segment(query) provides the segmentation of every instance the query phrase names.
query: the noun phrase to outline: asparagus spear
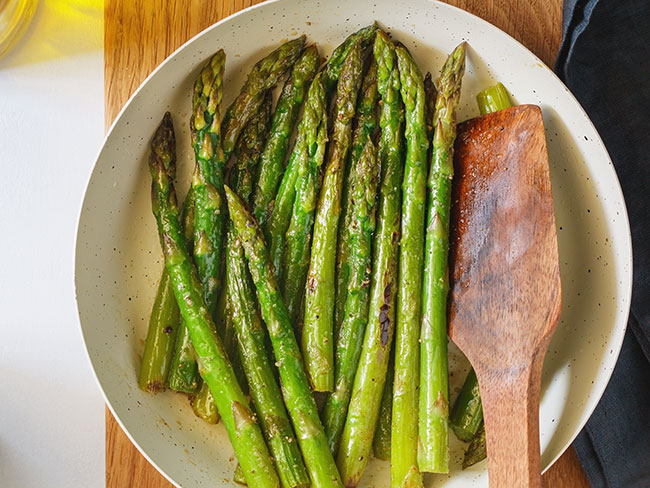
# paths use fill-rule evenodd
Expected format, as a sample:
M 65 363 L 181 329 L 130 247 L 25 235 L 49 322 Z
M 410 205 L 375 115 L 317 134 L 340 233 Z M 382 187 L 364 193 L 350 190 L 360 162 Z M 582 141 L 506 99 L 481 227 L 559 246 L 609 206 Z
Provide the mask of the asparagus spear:
M 169 387 L 173 390 L 191 394 L 198 392 L 201 385 L 201 379 L 198 373 L 198 367 L 195 358 L 194 350 L 192 346 L 187 328 L 179 313 L 179 327 L 170 365 L 169 374 L 167 379 Z M 195 201 L 195 195 L 191 187 L 186 197 L 183 219 L 184 226 L 183 229 L 185 240 L 189 253 L 193 252 L 194 223 L 195 213 L 194 209 Z M 170 280 L 169 284 L 171 293 L 174 294 Z M 214 418 L 215 424 L 219 418 Z M 177 309 L 179 305 L 175 305 Z
M 453 175 L 453 152 L 456 133 L 456 109 L 459 103 L 461 86 L 465 63 L 465 44 L 461 43 L 450 55 L 443 66 L 439 80 L 434 119 L 434 130 L 431 168 L 428 181 L 429 197 L 425 251 L 423 296 L 424 308 L 421 330 L 420 384 L 418 465 L 422 471 L 441 473 L 448 472 L 449 451 L 448 446 L 448 420 L 449 414 L 448 393 L 447 326 L 447 296 L 449 287 L 448 266 L 449 234 L 449 220 L 451 201 L 451 183 Z
M 309 478 L 284 405 L 281 392 L 274 375 L 273 367 L 265 346 L 265 332 L 257 307 L 254 287 L 250 279 L 243 251 L 231 222 L 227 240 L 227 273 L 228 293 L 238 352 L 250 389 L 251 397 L 280 478 L 283 488 L 309 487 Z M 237 164 L 233 171 L 233 180 L 237 192 L 244 201 L 249 199 L 253 189 L 253 174 L 261 155 L 268 130 L 272 100 L 269 92 L 260 111 L 252 117 L 238 139 L 235 151 L 237 158 Z
M 244 203 L 230 188 L 226 187 L 226 194 L 231 218 L 249 264 L 249 269 L 256 288 L 263 318 L 268 330 L 278 366 L 284 400 L 292 421 L 310 478 L 314 488 L 327 487 L 342 487 L 340 477 L 327 443 L 323 428 L 318 415 L 316 404 L 310 390 L 297 341 L 296 341 L 285 304 L 277 286 L 271 262 L 259 227 L 253 217 L 246 209 Z
M 303 172 L 308 163 L 308 148 L 305 134 L 310 133 L 316 141 L 317 129 L 323 120 L 321 110 L 313 110 L 321 101 L 322 84 L 321 79 L 322 73 L 318 73 L 315 77 L 306 96 L 305 108 L 299 125 L 298 131 L 287 167 L 282 179 L 276 196 L 272 213 L 267 223 L 265 232 L 276 279 L 280 280 L 280 274 L 283 267 L 283 261 L 286 244 L 286 234 L 290 225 L 296 193 L 296 184 L 299 173 Z
M 256 63 L 249 74 L 241 92 L 227 110 L 222 125 L 223 138 L 222 143 L 226 161 L 232 152 L 240 132 L 250 117 L 259 110 L 266 92 L 277 84 L 295 62 L 302 50 L 306 38 L 304 35 L 285 43 Z
M 306 159 L 306 153 L 304 149 L 302 139 L 299 132 L 294 143 L 293 149 L 276 195 L 272 211 L 266 222 L 260 222 L 264 231 L 266 241 L 270 251 L 272 262 L 274 266 L 276 279 L 278 279 L 285 245 L 285 235 L 290 224 L 296 189 L 296 185 L 299 169 L 304 166 Z M 362 29 L 348 37 L 342 44 L 337 47 L 321 72 L 316 76 L 320 76 L 327 95 L 333 91 L 340 76 L 343 63 L 355 41 L 360 40 L 365 45 L 369 44 L 374 37 L 377 27 L 376 23 Z
M 195 415 L 204 420 L 210 424 L 216 424 L 219 422 L 220 418 L 213 395 L 207 383 L 203 382 L 199 391 L 195 396 L 193 396 L 190 403 Z
M 240 466 L 239 463 L 236 467 L 233 477 L 233 481 L 238 484 L 245 486 L 246 486 L 246 481 Z
M 395 314 L 395 290 L 397 286 L 397 264 L 400 230 L 400 189 L 403 167 L 403 109 L 399 95 L 400 84 L 394 47 L 387 35 L 378 30 L 374 45 L 374 54 L 377 64 L 377 78 L 378 90 L 381 96 L 381 111 L 380 118 L 381 136 L 378 149 L 381 165 L 382 177 L 379 195 L 376 232 L 374 237 L 371 285 L 368 319 L 360 358 L 352 389 L 352 395 L 337 457 L 337 463 L 346 487 L 353 487 L 358 484 L 367 463 L 380 406 L 380 400 L 383 392 L 393 333 Z
M 241 185 L 246 188 L 246 194 L 249 195 L 252 189 L 253 171 L 264 143 L 264 136 L 267 131 L 272 103 L 271 94 L 267 92 L 263 103 L 258 112 L 251 117 L 242 131 L 236 145 L 237 165 L 233 170 L 241 180 Z M 233 314 L 230 306 L 229 297 L 233 294 L 230 279 L 230 274 L 226 273 L 225 283 L 221 288 L 214 316 L 220 326 L 217 332 L 222 339 L 240 385 L 247 391 L 246 376 L 237 349 L 236 338 L 232 320 Z M 218 419 L 216 407 L 210 390 L 204 382 L 191 404 L 196 415 L 210 423 L 216 423 Z M 227 248 L 230 243 L 228 234 L 227 241 Z M 229 256 L 226 251 L 226 261 Z
M 192 394 L 197 393 L 201 387 L 201 381 L 194 353 L 187 328 L 184 322 L 181 319 L 181 324 L 177 338 L 169 373 L 168 380 L 168 384 L 171 390 Z
M 281 392 L 274 375 L 273 367 L 265 346 L 265 332 L 257 308 L 254 289 L 250 279 L 241 246 L 235 237 L 228 247 L 229 258 L 228 264 L 231 286 L 231 299 L 234 326 L 236 331 L 242 362 L 250 388 L 251 397 L 271 453 L 274 459 L 283 488 L 309 487 L 309 478 L 284 405 Z
M 138 383 L 140 388 L 144 391 L 155 393 L 165 390 L 169 369 L 180 322 L 180 316 L 170 284 L 169 275 L 163 270 L 154 302 L 150 318 L 149 325 Z
M 252 116 L 241 133 L 235 148 L 235 154 L 238 161 L 233 169 L 231 176 L 238 192 L 246 201 L 250 200 L 253 190 L 256 171 L 269 131 L 269 126 L 273 102 L 272 92 L 268 91 L 265 95 L 263 103 L 257 113 Z M 237 339 L 233 322 L 233 309 L 228 309 L 228 320 L 226 321 L 224 338 L 226 347 L 241 385 L 247 385 L 246 377 L 237 346 Z M 226 273 L 226 292 L 228 296 L 232 296 L 232 286 L 229 280 L 232 274 Z M 230 222 L 228 239 L 233 239 L 233 230 Z M 242 253 L 237 253 L 239 259 L 243 260 Z M 245 265 L 242 261 L 239 267 L 245 269 Z
M 347 37 L 333 52 L 323 70 L 323 84 L 327 93 L 332 92 L 340 76 L 344 62 L 353 46 L 359 40 L 363 50 L 374 42 L 375 35 L 378 29 L 377 22 L 365 27 Z
M 149 323 L 139 380 L 139 387 L 145 391 L 156 393 L 165 389 L 172 362 L 176 341 L 181 324 L 180 313 L 174 297 L 170 280 L 167 271 L 163 268 Z M 193 231 L 194 207 L 194 197 L 191 191 L 187 197 L 183 212 L 184 232 L 189 245 Z
M 194 268 L 181 231 L 175 192 L 171 176 L 175 170 L 175 143 L 171 115 L 167 112 L 152 141 L 152 151 L 149 162 L 152 179 L 152 205 L 157 224 L 166 265 L 183 319 L 187 325 L 192 343 L 196 352 L 203 380 L 208 384 L 215 397 L 218 409 L 249 486 L 274 488 L 279 486 L 279 481 L 259 427 L 255 422 L 253 414 L 247 406 L 247 400 L 239 386 L 220 339 L 215 332 L 213 322 L 204 299 L 201 283 Z
M 393 393 L 394 367 L 394 350 L 391 350 L 391 356 L 379 414 L 373 442 L 373 451 L 376 458 L 389 461 L 391 450 L 390 446 L 391 440 L 392 407 Z M 431 74 L 427 73 L 424 80 L 424 84 L 426 108 L 427 134 L 427 139 L 430 140 L 433 134 L 432 120 L 435 109 L 435 104 L 436 90 L 431 78 Z
M 457 437 L 462 441 L 469 442 L 475 435 L 483 421 L 482 406 L 477 377 L 473 369 L 471 369 L 467 376 L 450 414 L 449 424 Z
M 224 156 L 221 147 L 221 135 L 220 122 L 223 76 L 225 65 L 225 53 L 220 49 L 203 69 L 195 82 L 190 123 L 191 136 L 197 164 L 192 181 L 192 190 L 196 194 L 194 232 L 194 258 L 199 276 L 202 283 L 205 300 L 209 311 L 213 315 L 220 286 L 220 268 L 224 230 L 224 211 L 222 195 Z
M 332 305 L 335 299 L 335 263 L 339 217 L 341 210 L 341 197 L 345 164 L 351 141 L 351 125 L 363 72 L 363 60 L 361 40 L 354 43 L 343 63 L 335 101 L 331 141 L 328 147 L 327 162 L 314 225 L 314 232 L 305 293 L 305 308 L 302 347 L 307 371 L 312 387 L 316 391 L 332 391 L 334 384 L 334 340 L 333 335 L 334 315 Z
M 376 129 L 378 116 L 377 107 L 378 94 L 377 87 L 376 63 L 373 56 L 363 79 L 356 111 L 356 125 L 353 136 L 349 159 L 350 166 L 354 168 L 368 139 L 372 138 Z M 337 250 L 336 269 L 335 336 L 337 336 L 344 316 L 349 272 L 348 258 L 350 251 L 349 246 L 351 213 L 348 209 L 352 206 L 351 200 L 353 193 L 349 190 L 355 186 L 348 173 L 343 189 L 342 224 L 340 226 Z
M 232 225 L 228 235 L 227 258 L 227 268 L 230 300 L 238 347 L 245 373 L 249 383 L 252 400 L 277 468 L 283 488 L 309 487 L 309 478 L 284 405 L 281 392 L 274 375 L 273 367 L 265 347 L 265 332 L 257 307 L 254 288 L 250 279 L 242 247 Z M 236 188 L 241 198 L 246 200 L 250 195 L 252 186 L 248 176 L 259 157 L 254 148 L 246 157 L 238 156 L 238 170 L 235 180 Z M 248 159 L 248 168 L 243 168 L 240 164 Z
M 496 85 L 489 87 L 478 94 L 476 98 L 480 113 L 482 115 L 498 111 L 511 106 L 512 105 L 506 89 L 503 84 L 499 82 Z
M 426 137 L 425 96 L 422 76 L 413 59 L 404 47 L 398 46 L 396 50 L 401 84 L 401 94 L 405 107 L 405 122 L 406 156 L 403 182 L 402 225 L 399 265 L 400 284 L 398 288 L 395 345 L 395 364 L 391 435 L 391 486 L 395 488 L 405 486 L 421 486 L 421 479 L 417 464 L 418 429 L 419 338 L 422 304 L 422 261 L 424 254 L 424 224 L 426 197 L 426 180 L 428 141 Z
M 465 453 L 462 465 L 462 469 L 466 469 L 479 462 L 487 458 L 486 435 L 484 426 L 482 423 L 480 428 L 472 440 Z
M 373 452 L 375 457 L 382 460 L 390 460 L 391 444 L 392 405 L 393 395 L 394 369 L 394 358 L 393 356 L 394 350 L 391 350 L 391 356 L 388 368 L 386 381 L 381 400 L 379 415 L 373 441 Z
M 425 100 L 425 106 L 426 128 L 427 140 L 432 140 L 434 131 L 433 120 L 435 112 L 435 106 L 437 95 L 437 90 L 432 80 L 432 76 L 430 72 L 427 73 L 424 80 Z
M 301 124 L 299 128 L 304 149 L 307 153 L 305 163 L 300 169 L 296 184 L 296 195 L 290 224 L 286 234 L 286 245 L 283 258 L 281 285 L 291 321 L 295 327 L 301 308 L 310 256 L 310 242 L 320 183 L 320 170 L 324 160 L 327 141 L 327 99 L 319 76 L 311 86 L 308 93 L 303 120 L 309 123 Z
M 475 435 L 483 419 L 482 405 L 476 375 L 471 369 L 455 402 L 450 415 L 450 426 L 458 438 L 464 441 L 468 441 Z M 478 94 L 476 98 L 479 110 L 482 115 L 510 107 L 511 103 L 506 89 L 500 82 L 495 85 L 489 87 Z
M 271 114 L 273 106 L 273 99 L 271 91 L 267 91 L 259 110 L 249 119 L 245 127 L 238 138 L 235 148 L 236 162 L 233 169 L 231 178 L 237 188 L 238 192 L 245 201 L 249 201 L 253 192 L 257 170 L 267 138 L 269 134 L 270 126 Z
M 336 346 L 335 389 L 327 398 L 322 415 L 324 425 L 330 448 L 333 453 L 337 452 L 347 413 L 353 383 L 361 350 L 362 341 L 368 317 L 368 304 L 371 268 L 371 256 L 372 238 L 375 226 L 375 204 L 380 168 L 377 162 L 376 149 L 371 139 L 367 138 L 366 146 L 350 175 L 351 194 L 350 256 L 350 270 L 344 318 Z
M 299 110 L 310 83 L 315 75 L 320 59 L 316 45 L 311 45 L 304 50 L 293 66 L 289 77 L 285 83 L 277 103 L 270 130 L 259 164 L 259 173 L 253 198 L 254 215 L 263 228 L 271 211 L 271 206 L 281 178 L 288 149 L 290 135 L 296 122 Z
M 192 180 L 192 191 L 195 195 L 194 243 L 193 254 L 208 310 L 213 318 L 220 287 L 220 269 L 224 228 L 224 209 L 222 196 L 224 159 L 220 139 L 221 134 L 220 122 L 223 76 L 225 65 L 225 53 L 221 49 L 211 59 L 202 70 L 195 82 L 192 103 L 192 116 L 190 120 L 191 137 L 197 165 Z M 201 385 L 199 393 L 192 401 L 192 406 L 196 414 L 210 423 L 216 423 L 218 419 L 209 388 L 205 385 Z M 183 336 L 184 344 L 180 352 L 183 368 L 188 374 L 194 370 L 198 382 L 198 373 L 192 348 L 186 332 Z

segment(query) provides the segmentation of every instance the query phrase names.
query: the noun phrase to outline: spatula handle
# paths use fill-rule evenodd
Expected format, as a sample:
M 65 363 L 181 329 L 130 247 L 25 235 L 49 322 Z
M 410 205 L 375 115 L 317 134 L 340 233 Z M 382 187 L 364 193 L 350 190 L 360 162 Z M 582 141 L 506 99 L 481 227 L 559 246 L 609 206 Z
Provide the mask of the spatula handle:
M 486 431 L 490 488 L 541 488 L 541 467 L 539 433 L 539 403 L 542 360 L 538 360 L 522 369 L 482 373 L 477 371 L 479 381 Z

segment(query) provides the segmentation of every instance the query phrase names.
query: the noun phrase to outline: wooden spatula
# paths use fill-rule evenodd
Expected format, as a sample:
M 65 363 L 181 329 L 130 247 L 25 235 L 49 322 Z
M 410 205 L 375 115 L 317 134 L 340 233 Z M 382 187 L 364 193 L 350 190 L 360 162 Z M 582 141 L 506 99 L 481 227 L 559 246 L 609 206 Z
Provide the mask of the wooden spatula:
M 467 121 L 459 126 L 456 148 L 450 259 L 452 282 L 450 298 L 450 336 L 466 355 L 476 371 L 480 386 L 487 440 L 490 488 L 541 487 L 541 469 L 539 435 L 539 405 L 541 374 L 543 359 L 560 314 L 561 293 L 556 230 L 544 128 L 540 109 L 536 106 L 522 105 Z

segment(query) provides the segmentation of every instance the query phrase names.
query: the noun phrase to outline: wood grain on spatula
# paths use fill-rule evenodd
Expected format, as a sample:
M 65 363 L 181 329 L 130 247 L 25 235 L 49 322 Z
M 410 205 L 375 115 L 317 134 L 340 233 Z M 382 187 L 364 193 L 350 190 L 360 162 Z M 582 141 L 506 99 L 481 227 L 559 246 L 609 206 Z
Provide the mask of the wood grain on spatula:
M 482 399 L 488 446 L 488 465 L 491 488 L 541 486 L 541 469 L 539 435 L 539 405 L 541 374 L 543 359 L 560 314 L 561 294 L 556 230 L 544 128 L 541 112 L 537 106 L 522 105 L 467 121 L 459 126 L 456 147 L 450 260 L 452 281 L 449 316 L 451 337 L 469 359 L 477 373 Z

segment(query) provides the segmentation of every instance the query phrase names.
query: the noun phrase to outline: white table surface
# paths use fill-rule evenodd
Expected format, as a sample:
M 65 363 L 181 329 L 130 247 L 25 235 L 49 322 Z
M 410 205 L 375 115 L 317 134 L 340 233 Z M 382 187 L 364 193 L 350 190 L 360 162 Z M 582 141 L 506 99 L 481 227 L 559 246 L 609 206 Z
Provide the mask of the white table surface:
M 0 243 L 0 452 L 0 488 L 104 487 L 104 415 L 103 400 L 90 368 L 82 341 L 74 297 L 73 276 L 74 243 L 77 219 L 85 187 L 96 155 L 103 140 L 103 3 L 93 0 L 40 0 L 33 20 L 25 36 L 0 63 L 0 223 L 2 227 Z

